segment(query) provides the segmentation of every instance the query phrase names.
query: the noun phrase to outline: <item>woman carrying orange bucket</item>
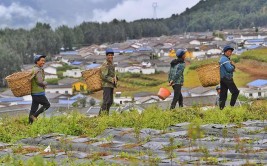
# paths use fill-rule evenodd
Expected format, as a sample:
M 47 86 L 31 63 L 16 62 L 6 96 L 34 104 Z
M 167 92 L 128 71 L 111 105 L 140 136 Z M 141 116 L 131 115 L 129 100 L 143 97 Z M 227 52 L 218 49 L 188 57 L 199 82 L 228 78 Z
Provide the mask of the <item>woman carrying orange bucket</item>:
M 172 60 L 170 64 L 172 64 L 171 65 L 168 78 L 169 86 L 173 86 L 172 87 L 174 91 L 174 96 L 171 105 L 170 109 L 174 109 L 176 106 L 177 102 L 179 102 L 179 107 L 183 107 L 183 97 L 181 92 L 181 88 L 182 88 L 184 82 L 184 78 L 183 74 L 185 67 L 185 61 L 184 63 L 185 55 L 185 51 L 181 49 L 178 49 L 176 53 L 177 59 Z

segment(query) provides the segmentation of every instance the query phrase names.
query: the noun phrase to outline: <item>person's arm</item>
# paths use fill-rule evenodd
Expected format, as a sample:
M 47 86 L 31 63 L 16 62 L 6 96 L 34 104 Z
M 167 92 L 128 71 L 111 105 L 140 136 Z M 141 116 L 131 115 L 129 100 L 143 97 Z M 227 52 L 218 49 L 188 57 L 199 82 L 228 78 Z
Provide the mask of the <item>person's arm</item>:
M 235 66 L 231 64 L 231 62 L 227 59 L 226 58 L 222 60 L 224 61 L 221 62 L 221 64 L 225 69 L 228 73 L 229 71 L 229 73 L 234 71 L 235 70 Z
M 42 75 L 42 71 L 38 70 L 40 71 L 37 71 L 35 78 L 36 76 L 36 82 L 38 86 L 45 87 L 47 86 L 47 82 L 45 81 L 44 80 Z

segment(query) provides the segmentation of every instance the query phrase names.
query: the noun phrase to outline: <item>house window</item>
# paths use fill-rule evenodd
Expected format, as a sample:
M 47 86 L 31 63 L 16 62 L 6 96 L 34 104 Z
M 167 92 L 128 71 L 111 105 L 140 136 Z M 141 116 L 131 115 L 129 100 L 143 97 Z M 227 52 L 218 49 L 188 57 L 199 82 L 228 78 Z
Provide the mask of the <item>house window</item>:
M 65 94 L 68 94 L 68 91 L 65 91 Z
M 252 93 L 249 93 L 249 97 L 252 97 Z
M 258 96 L 261 97 L 261 92 L 258 92 Z

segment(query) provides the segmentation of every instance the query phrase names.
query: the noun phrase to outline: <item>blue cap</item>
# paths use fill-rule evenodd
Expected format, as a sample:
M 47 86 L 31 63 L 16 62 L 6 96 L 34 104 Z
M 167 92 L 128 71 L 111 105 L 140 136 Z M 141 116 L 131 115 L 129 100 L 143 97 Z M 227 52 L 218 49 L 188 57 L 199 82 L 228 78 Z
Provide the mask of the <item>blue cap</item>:
M 110 54 L 114 54 L 114 53 L 113 49 L 109 48 L 107 48 L 106 51 L 106 55 Z
M 44 55 L 34 55 L 34 63 L 37 64 L 37 61 L 41 60 L 39 59 L 43 57 L 43 58 L 47 57 Z
M 185 51 L 181 49 L 178 49 L 176 52 L 176 56 L 179 58 L 183 56 L 185 53 Z
M 223 52 L 225 52 L 229 50 L 232 50 L 233 52 L 234 48 L 228 45 L 223 48 Z
M 217 90 L 221 89 L 221 87 L 219 86 L 217 86 L 216 89 Z

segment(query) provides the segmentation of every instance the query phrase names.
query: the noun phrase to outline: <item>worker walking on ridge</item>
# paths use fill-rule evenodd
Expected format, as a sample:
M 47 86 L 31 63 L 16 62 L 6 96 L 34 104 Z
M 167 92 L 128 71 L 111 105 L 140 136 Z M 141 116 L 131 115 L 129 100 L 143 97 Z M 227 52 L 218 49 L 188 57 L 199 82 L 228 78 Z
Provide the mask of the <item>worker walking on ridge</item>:
M 233 73 L 235 70 L 235 66 L 230 59 L 231 56 L 234 49 L 230 46 L 225 46 L 223 50 L 223 54 L 224 53 L 221 57 L 219 62 L 220 68 L 220 85 L 221 89 L 220 98 L 220 102 L 219 106 L 221 110 L 224 109 L 226 100 L 227 98 L 228 88 L 231 93 L 232 94 L 230 104 L 230 106 L 234 106 L 236 102 L 237 98 L 239 94 L 239 91 L 234 82 L 233 77 Z
M 174 96 L 171 105 L 170 109 L 174 109 L 176 106 L 177 102 L 179 102 L 179 107 L 183 107 L 183 97 L 181 91 L 184 81 L 184 77 L 183 73 L 185 68 L 185 61 L 184 63 L 185 55 L 185 51 L 181 49 L 179 49 L 176 51 L 176 55 L 177 59 L 172 60 L 170 64 L 172 64 L 171 65 L 168 77 L 169 86 L 173 86 L 172 87 L 174 91 Z
M 29 123 L 32 124 L 35 120 L 36 122 L 37 118 L 39 115 L 50 107 L 50 104 L 48 100 L 45 95 L 45 89 L 47 85 L 47 82 L 43 79 L 45 79 L 45 75 L 44 71 L 42 67 L 44 66 L 45 62 L 45 57 L 47 56 L 41 55 L 35 55 L 34 57 L 34 61 L 35 65 L 32 72 L 33 72 L 34 76 L 32 80 L 32 91 L 31 89 L 32 102 L 31 109 L 29 115 Z M 42 105 L 40 109 L 38 109 L 40 104 L 41 105 Z

